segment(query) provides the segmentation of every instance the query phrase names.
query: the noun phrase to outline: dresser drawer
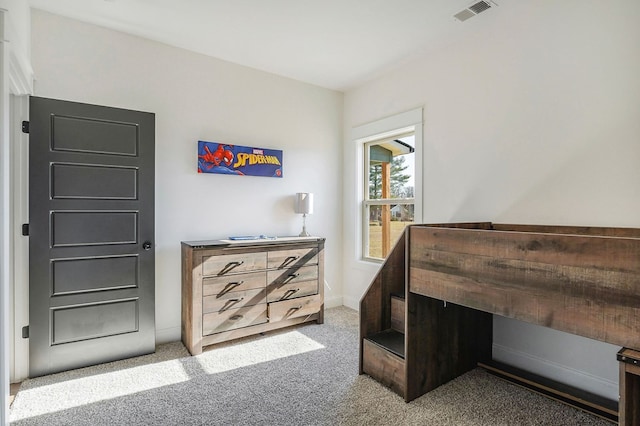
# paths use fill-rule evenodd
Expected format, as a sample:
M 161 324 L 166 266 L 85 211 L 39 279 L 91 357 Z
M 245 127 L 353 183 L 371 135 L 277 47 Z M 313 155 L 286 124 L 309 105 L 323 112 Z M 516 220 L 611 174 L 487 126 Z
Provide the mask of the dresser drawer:
M 272 251 L 268 253 L 268 269 L 281 269 L 299 265 L 303 265 L 318 264 L 318 251 L 317 247 L 309 247 L 300 249 L 284 250 Z
M 222 294 L 230 292 L 241 291 L 259 288 L 264 288 L 266 284 L 267 275 L 265 271 L 242 274 L 230 275 L 218 277 L 209 277 L 203 279 L 203 296 Z
M 208 256 L 203 256 L 202 270 L 203 276 L 222 276 L 228 274 L 232 274 L 266 269 L 267 256 L 265 252 L 257 253 L 229 254 L 224 255 Z
M 279 286 L 272 285 L 267 288 L 267 302 L 274 302 L 284 300 L 313 295 L 318 293 L 318 280 L 306 281 L 298 283 L 287 284 Z
M 203 314 L 207 313 L 252 306 L 258 304 L 262 304 L 266 303 L 266 292 L 265 288 L 242 291 L 236 291 L 215 295 L 203 297 Z
M 294 318 L 306 316 L 319 312 L 323 304 L 322 297 L 319 295 L 315 295 L 295 299 L 271 303 L 268 304 L 269 308 L 269 321 L 272 322 Z
M 224 311 L 208 313 L 203 315 L 202 332 L 203 336 L 216 333 L 254 325 L 265 323 L 267 322 L 267 304 L 259 304 L 253 306 L 234 309 L 229 309 Z
M 280 270 L 268 271 L 267 276 L 267 287 L 279 287 L 283 285 L 306 281 L 317 280 L 318 278 L 318 267 L 314 265 L 312 266 L 306 266 L 298 268 L 293 268 L 286 270 Z

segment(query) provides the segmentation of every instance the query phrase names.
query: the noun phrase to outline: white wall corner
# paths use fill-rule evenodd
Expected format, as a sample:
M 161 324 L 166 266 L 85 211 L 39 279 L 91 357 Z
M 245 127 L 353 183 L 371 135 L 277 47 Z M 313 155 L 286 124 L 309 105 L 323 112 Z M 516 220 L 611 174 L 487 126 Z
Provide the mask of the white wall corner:
M 360 300 L 352 297 L 345 296 L 344 298 L 343 296 L 343 305 L 354 310 L 359 311 L 360 304 Z
M 580 370 L 546 359 L 539 357 L 498 344 L 494 343 L 492 347 L 493 359 L 500 362 L 525 370 L 586 391 L 612 400 L 617 401 L 619 396 L 619 390 L 618 383 L 605 378 L 596 376 L 590 373 Z
M 343 298 L 340 296 L 332 296 L 334 297 L 327 298 L 326 297 L 324 301 L 325 309 L 338 307 L 343 305 Z

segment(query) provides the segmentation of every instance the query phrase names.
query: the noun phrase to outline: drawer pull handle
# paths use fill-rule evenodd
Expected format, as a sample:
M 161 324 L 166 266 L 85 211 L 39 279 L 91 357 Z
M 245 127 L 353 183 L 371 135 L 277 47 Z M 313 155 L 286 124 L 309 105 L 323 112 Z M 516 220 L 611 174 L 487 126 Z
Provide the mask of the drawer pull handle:
M 300 291 L 299 287 L 298 289 L 290 289 L 284 294 L 283 299 L 286 299 L 290 297 L 299 291 Z
M 239 320 L 243 318 L 243 315 L 238 314 L 231 316 L 229 319 L 233 321 Z
M 217 296 L 218 298 L 224 295 L 236 287 L 242 285 L 244 282 L 244 280 L 236 282 L 231 282 L 227 284 Z
M 287 266 L 294 261 L 299 259 L 301 257 L 299 256 L 289 256 L 283 261 L 282 266 Z
M 223 312 L 229 309 L 239 302 L 240 302 L 245 299 L 242 297 L 240 298 L 234 298 L 228 299 L 226 300 L 224 305 L 220 310 L 220 312 Z
M 243 261 L 235 261 L 227 263 L 227 264 L 220 272 L 218 275 L 223 275 L 229 272 L 233 269 L 243 264 L 245 262 Z

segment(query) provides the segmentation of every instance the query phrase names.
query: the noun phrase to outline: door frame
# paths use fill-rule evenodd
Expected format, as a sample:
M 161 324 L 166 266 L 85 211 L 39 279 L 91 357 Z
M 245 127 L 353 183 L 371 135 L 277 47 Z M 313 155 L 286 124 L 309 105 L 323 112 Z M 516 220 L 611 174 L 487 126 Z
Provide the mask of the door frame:
M 20 122 L 29 120 L 28 112 L 29 96 L 11 96 L 11 103 L 12 147 L 11 154 L 11 160 L 14 167 L 12 173 L 12 181 L 13 218 L 12 223 L 13 269 L 13 284 L 12 289 L 13 301 L 11 313 L 13 337 L 10 364 L 10 382 L 18 382 L 28 378 L 29 370 L 29 340 L 22 337 L 22 327 L 29 325 L 29 238 L 24 236 L 19 232 L 21 225 L 29 221 L 28 199 L 29 195 L 28 186 L 29 139 L 27 134 L 22 133 Z
M 21 142 L 21 136 L 17 140 L 15 130 L 18 125 L 11 121 L 25 111 L 19 105 L 28 102 L 28 95 L 33 94 L 33 73 L 26 48 L 29 43 L 17 31 L 12 20 L 19 19 L 21 15 L 18 10 L 14 15 L 8 10 L 0 9 L 0 74 L 2 78 L 0 82 L 0 170 L 3 183 L 0 187 L 0 206 L 8 215 L 3 215 L 0 225 L 0 289 L 2 307 L 2 327 L 0 339 L 0 384 L 2 400 L 0 407 L 0 423 L 8 423 L 9 383 L 20 380 L 20 376 L 15 375 L 14 360 L 24 356 L 21 349 L 17 350 L 12 338 L 16 321 L 14 314 L 25 307 L 15 305 L 15 287 L 28 289 L 28 281 L 17 282 L 14 262 L 27 262 L 14 255 L 12 248 L 16 238 L 21 235 L 15 225 L 16 216 L 12 209 L 12 202 L 22 189 L 15 186 L 14 173 L 24 173 L 26 164 L 13 163 L 12 147 Z M 21 6 L 24 10 L 24 18 L 28 19 L 30 15 L 28 5 Z M 19 196 L 24 197 L 29 194 L 23 193 Z M 16 287 L 11 284 L 15 282 Z

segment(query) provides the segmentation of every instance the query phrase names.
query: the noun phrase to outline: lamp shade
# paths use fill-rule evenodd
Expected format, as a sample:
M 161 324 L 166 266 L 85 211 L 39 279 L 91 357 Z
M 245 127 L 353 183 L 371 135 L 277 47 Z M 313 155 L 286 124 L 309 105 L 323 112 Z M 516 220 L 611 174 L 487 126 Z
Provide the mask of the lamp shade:
M 313 214 L 313 193 L 297 193 L 296 196 L 295 208 L 295 212 L 299 214 Z

